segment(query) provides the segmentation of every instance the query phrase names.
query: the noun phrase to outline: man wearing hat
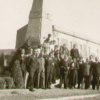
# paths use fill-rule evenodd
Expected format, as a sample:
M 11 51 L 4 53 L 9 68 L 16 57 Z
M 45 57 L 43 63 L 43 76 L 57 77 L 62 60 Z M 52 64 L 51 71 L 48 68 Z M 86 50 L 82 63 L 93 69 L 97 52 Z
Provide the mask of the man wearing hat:
M 78 49 L 75 47 L 78 45 L 74 44 L 73 47 L 70 52 L 70 57 L 71 55 L 73 62 L 74 60 L 75 67 L 73 71 L 72 72 L 73 75 L 75 76 L 72 81 L 76 81 L 74 83 L 74 88 L 75 86 L 78 81 L 78 73 L 79 63 L 79 59 L 80 57 Z

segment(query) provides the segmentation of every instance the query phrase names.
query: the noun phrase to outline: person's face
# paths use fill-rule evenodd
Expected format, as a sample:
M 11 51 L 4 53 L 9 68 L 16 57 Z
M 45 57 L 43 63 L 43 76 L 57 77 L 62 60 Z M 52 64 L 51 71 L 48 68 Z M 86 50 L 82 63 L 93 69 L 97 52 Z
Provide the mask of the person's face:
M 66 61 L 68 60 L 68 56 L 66 56 L 64 57 Z
M 44 56 L 44 52 L 41 52 L 40 55 L 40 57 L 43 57 Z
M 34 53 L 35 56 L 39 56 L 39 54 L 38 50 L 35 50 Z
M 66 47 L 66 44 L 64 44 L 63 47 Z
M 30 46 L 30 41 L 28 39 L 27 44 L 27 46 Z
M 25 54 L 25 50 L 23 48 L 21 51 L 21 54 Z
M 51 41 L 50 44 L 51 45 L 54 43 Z
M 54 53 L 50 53 L 50 57 L 54 57 Z
M 64 59 L 64 54 L 61 54 L 61 58 Z
M 77 62 L 75 58 L 74 57 L 73 62 L 77 63 L 75 62 Z
M 89 60 L 93 60 L 94 59 L 92 54 L 91 56 L 90 54 L 89 59 Z

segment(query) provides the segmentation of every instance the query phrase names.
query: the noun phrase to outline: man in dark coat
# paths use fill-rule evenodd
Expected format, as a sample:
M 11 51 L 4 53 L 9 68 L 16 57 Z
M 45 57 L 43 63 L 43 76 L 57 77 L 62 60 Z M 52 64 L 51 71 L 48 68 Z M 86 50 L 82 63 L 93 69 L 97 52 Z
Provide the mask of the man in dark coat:
M 21 66 L 23 70 L 24 68 L 23 73 L 23 74 L 25 78 L 25 87 L 28 88 L 28 86 L 30 82 L 29 83 L 30 80 L 28 76 L 29 75 L 29 71 L 30 67 L 29 69 L 30 64 L 30 60 L 32 59 L 30 59 L 33 54 L 33 48 L 31 47 L 29 42 L 27 42 L 23 45 L 22 49 L 25 50 L 25 54 L 21 54 Z
M 74 44 L 73 47 L 70 52 L 70 57 L 71 55 L 72 59 L 74 58 L 78 59 L 79 57 L 79 52 L 77 48 L 76 49 L 76 44 Z
M 78 76 L 78 88 L 80 88 L 80 84 L 82 89 L 83 81 L 83 71 L 84 65 L 83 67 L 84 63 L 83 58 L 81 58 L 79 63 Z
M 61 54 L 61 57 L 59 62 L 60 70 L 60 89 L 62 86 L 63 81 L 64 83 L 64 88 L 67 88 L 68 86 L 68 72 L 69 68 L 68 63 L 68 56 L 66 56 L 63 54 Z
M 69 84 L 70 88 L 75 88 L 75 86 L 77 83 L 78 80 L 77 77 L 78 79 L 77 75 L 78 73 L 77 72 L 78 68 L 76 59 L 75 58 L 71 60 L 69 72 Z
M 76 44 L 74 44 L 73 47 L 70 52 L 70 56 L 72 57 L 73 62 L 71 66 L 71 73 L 70 73 L 72 76 L 72 80 L 69 81 L 72 81 L 74 87 L 75 87 L 76 84 L 78 80 L 78 71 L 77 71 L 79 67 L 79 59 L 80 57 L 78 49 L 76 48 Z M 74 80 L 76 82 L 73 83 Z M 74 78 L 73 76 L 74 74 Z M 73 67 L 72 68 L 72 66 L 73 66 Z
M 69 56 L 69 51 L 66 44 L 63 44 L 60 48 L 60 52 L 68 56 Z
M 36 79 L 34 79 L 36 74 L 38 70 L 39 62 L 38 64 L 37 54 L 37 50 L 35 49 L 33 54 L 30 58 L 29 69 L 29 87 L 30 91 L 33 91 L 35 80 Z
M 93 77 L 92 84 L 92 89 L 95 89 L 95 86 L 97 86 L 97 90 L 99 90 L 99 86 L 100 78 L 100 62 L 99 62 L 97 57 L 96 56 L 95 61 L 92 65 L 91 69 Z

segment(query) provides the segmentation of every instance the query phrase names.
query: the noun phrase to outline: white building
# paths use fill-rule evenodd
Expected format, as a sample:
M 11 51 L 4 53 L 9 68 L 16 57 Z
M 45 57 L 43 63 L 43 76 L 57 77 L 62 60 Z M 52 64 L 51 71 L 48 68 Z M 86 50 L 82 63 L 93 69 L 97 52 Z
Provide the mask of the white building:
M 50 14 L 48 10 L 45 11 L 44 9 L 47 5 L 46 6 L 47 1 L 46 3 L 47 0 L 33 0 L 33 5 L 31 11 L 30 10 L 29 20 L 28 24 L 24 27 L 18 30 L 16 42 L 16 48 L 18 48 L 23 45 L 24 42 L 29 38 L 33 38 L 32 42 L 32 46 L 37 45 L 43 43 L 44 39 L 49 35 L 47 34 L 52 34 L 53 38 L 54 39 L 56 40 L 58 45 L 60 45 L 64 43 L 65 45 L 66 43 L 69 49 L 69 51 L 72 47 L 74 43 L 77 44 L 80 54 L 81 55 L 86 58 L 87 56 L 88 58 L 90 54 L 94 55 L 98 57 L 100 57 L 100 44 L 98 42 L 88 39 L 87 38 L 78 36 L 76 33 L 70 32 L 66 32 L 68 31 L 63 32 L 63 30 L 58 28 L 52 25 L 54 24 L 52 23 L 51 22 Z
M 69 50 L 73 47 L 73 44 L 77 44 L 77 46 L 79 50 L 79 52 L 81 56 L 87 58 L 85 57 L 89 57 L 89 55 L 93 55 L 99 57 L 100 57 L 100 43 L 99 43 L 96 41 L 91 40 L 84 37 L 81 37 L 75 34 L 76 33 L 68 32 L 64 32 L 64 31 L 60 29 L 55 26 L 53 26 L 53 34 L 54 38 L 57 42 L 58 45 L 65 44 L 67 45 Z

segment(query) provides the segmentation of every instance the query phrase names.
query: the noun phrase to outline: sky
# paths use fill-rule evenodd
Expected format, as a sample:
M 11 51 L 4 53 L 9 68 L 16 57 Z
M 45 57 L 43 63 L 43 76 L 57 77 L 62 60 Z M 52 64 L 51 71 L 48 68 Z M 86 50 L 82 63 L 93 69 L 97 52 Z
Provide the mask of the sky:
M 52 23 L 60 27 L 62 27 L 62 29 L 66 30 L 66 32 L 70 30 L 72 32 L 74 32 L 79 35 L 85 37 L 90 38 L 96 41 L 100 41 L 100 0 L 44 0 L 45 2 L 45 8 L 51 15 L 52 19 Z M 10 49 L 15 48 L 16 36 L 17 30 L 28 23 L 29 18 L 29 14 L 32 6 L 33 0 L 0 0 L 0 49 Z

